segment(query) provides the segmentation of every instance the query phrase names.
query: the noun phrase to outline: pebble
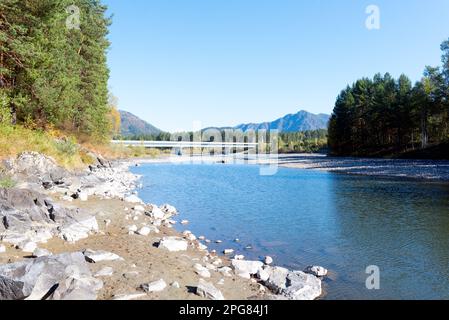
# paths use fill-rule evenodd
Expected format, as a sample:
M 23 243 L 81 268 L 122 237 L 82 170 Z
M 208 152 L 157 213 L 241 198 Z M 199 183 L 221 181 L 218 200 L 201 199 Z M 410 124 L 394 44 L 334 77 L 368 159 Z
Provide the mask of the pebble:
M 273 258 L 269 257 L 271 256 L 266 256 L 264 259 L 264 263 L 267 265 L 269 265 L 273 263 Z
M 148 293 L 153 292 L 159 292 L 164 290 L 167 286 L 167 285 L 163 279 L 159 279 L 161 280 L 156 281 L 146 284 L 142 284 L 141 287 L 144 291 Z

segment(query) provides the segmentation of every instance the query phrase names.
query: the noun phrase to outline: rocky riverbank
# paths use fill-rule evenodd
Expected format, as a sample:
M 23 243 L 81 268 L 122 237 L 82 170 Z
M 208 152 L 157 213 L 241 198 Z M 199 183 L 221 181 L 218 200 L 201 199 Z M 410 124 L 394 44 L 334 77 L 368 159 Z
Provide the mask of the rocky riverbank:
M 173 228 L 183 216 L 173 207 L 166 204 L 157 205 L 145 203 L 137 196 L 136 191 L 139 187 L 139 177 L 130 173 L 128 168 L 136 163 L 125 161 L 112 163 L 96 155 L 97 162 L 82 172 L 69 172 L 59 167 L 52 159 L 36 153 L 25 153 L 3 163 L 4 173 L 17 182 L 16 186 L 6 189 L 0 189 L 0 300 L 29 299 L 117 299 L 189 299 L 292 299 L 311 300 L 322 296 L 322 279 L 328 271 L 320 267 L 310 267 L 304 271 L 293 271 L 278 267 L 271 267 L 272 259 L 268 257 L 261 261 L 244 261 L 239 256 L 221 255 L 208 249 L 205 243 L 190 232 L 179 233 Z

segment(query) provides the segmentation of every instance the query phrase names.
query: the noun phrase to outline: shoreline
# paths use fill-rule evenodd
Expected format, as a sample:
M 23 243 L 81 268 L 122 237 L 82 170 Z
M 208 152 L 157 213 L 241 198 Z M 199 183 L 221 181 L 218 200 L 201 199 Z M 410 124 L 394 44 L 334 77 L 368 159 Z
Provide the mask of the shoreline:
M 310 170 L 359 176 L 398 179 L 407 179 L 424 182 L 449 183 L 449 160 L 427 160 L 393 159 L 361 158 L 346 157 L 342 158 L 334 157 L 329 157 L 323 154 L 279 154 L 278 157 L 261 157 L 257 159 L 241 155 L 236 156 L 232 155 L 202 156 L 203 155 L 185 156 L 175 156 L 171 155 L 150 159 L 146 158 L 136 159 L 139 164 L 155 164 L 159 163 L 184 164 L 188 163 L 197 164 L 218 164 L 224 161 L 228 164 L 242 164 L 266 166 L 277 166 L 281 168 L 286 168 Z
M 323 295 L 321 279 L 328 270 L 318 267 L 310 268 L 307 273 L 271 266 L 270 257 L 265 262 L 231 259 L 232 254 L 224 255 L 210 251 L 193 233 L 181 233 L 173 228 L 179 213 L 169 205 L 158 206 L 144 203 L 136 196 L 140 178 L 129 171 L 130 167 L 146 162 L 150 159 L 127 159 L 110 162 L 98 157 L 98 164 L 83 172 L 62 172 L 50 158 L 34 153 L 28 153 L 9 163 L 9 170 L 20 183 L 16 187 L 4 191 L 0 200 L 14 209 L 23 210 L 22 216 L 38 210 L 44 214 L 36 222 L 32 216 L 28 221 L 0 229 L 0 276 L 20 284 L 22 280 L 8 273 L 9 269 L 20 268 L 24 263 L 32 268 L 34 264 L 47 263 L 52 259 L 67 261 L 83 271 L 82 292 L 74 296 L 70 290 L 54 293 L 51 298 L 64 297 L 78 299 L 165 299 L 169 300 L 224 299 L 232 300 L 265 299 L 290 299 L 313 300 Z M 37 278 L 29 286 L 33 287 L 32 292 L 24 293 L 22 298 L 35 298 Z M 23 207 L 24 198 L 30 194 L 37 199 Z M 2 210 L 3 220 L 10 218 L 9 212 Z M 46 206 L 37 206 L 41 198 Z M 20 234 L 21 228 L 29 230 L 24 234 Z M 48 270 L 53 277 L 55 270 Z M 32 170 L 34 179 L 29 179 Z M 57 173 L 63 176 L 54 179 Z M 288 278 L 291 285 L 286 286 Z M 81 278 L 78 274 L 73 278 Z

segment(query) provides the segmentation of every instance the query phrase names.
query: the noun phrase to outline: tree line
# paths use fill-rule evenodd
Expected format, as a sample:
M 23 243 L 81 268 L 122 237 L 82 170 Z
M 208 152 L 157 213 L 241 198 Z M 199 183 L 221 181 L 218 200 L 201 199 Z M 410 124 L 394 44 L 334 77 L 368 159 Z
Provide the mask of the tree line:
M 255 132 L 252 136 L 240 130 L 224 129 L 214 129 L 220 136 L 208 135 L 208 129 L 198 132 L 186 132 L 172 133 L 163 132 L 156 134 L 133 135 L 124 137 L 120 135 L 115 136 L 115 139 L 120 140 L 151 141 L 170 141 L 174 140 L 193 141 L 200 139 L 206 141 L 216 141 L 216 139 L 221 139 L 221 141 L 226 141 L 231 137 L 232 142 L 246 142 L 253 141 L 258 142 L 262 133 L 263 141 L 270 141 L 270 132 L 263 133 Z M 277 142 L 280 153 L 309 153 L 323 151 L 327 149 L 327 129 L 321 129 L 319 130 L 312 130 L 300 132 L 282 132 L 277 135 Z
M 108 90 L 107 85 L 109 74 L 106 58 L 106 54 L 110 44 L 107 38 L 108 30 L 111 20 L 106 15 L 107 8 L 98 0 L 0 0 L 0 122 L 42 129 L 55 128 L 67 132 L 91 138 L 105 139 L 110 135 L 116 113 L 112 112 L 108 102 Z
M 449 40 L 442 43 L 442 67 L 426 67 L 422 79 L 415 84 L 405 75 L 401 75 L 397 80 L 388 73 L 384 75 L 376 74 L 373 79 L 365 78 L 361 79 L 343 89 L 337 98 L 329 126 L 329 146 L 333 155 L 377 156 L 393 155 L 429 147 L 448 142 L 449 138 Z

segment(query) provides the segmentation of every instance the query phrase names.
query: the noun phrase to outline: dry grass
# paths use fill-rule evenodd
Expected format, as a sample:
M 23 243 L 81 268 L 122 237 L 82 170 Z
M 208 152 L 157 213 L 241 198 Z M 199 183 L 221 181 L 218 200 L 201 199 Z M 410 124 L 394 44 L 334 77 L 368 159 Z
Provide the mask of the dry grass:
M 60 165 L 68 169 L 75 169 L 83 167 L 93 163 L 95 159 L 89 155 L 89 151 L 99 154 L 108 159 L 120 159 L 140 157 L 158 157 L 161 153 L 158 149 L 146 149 L 142 147 L 127 147 L 120 145 L 111 145 L 107 143 L 95 143 L 82 139 L 81 143 L 73 136 L 67 135 L 55 130 L 49 130 L 45 131 L 28 129 L 21 126 L 13 126 L 0 124 L 0 160 L 12 157 L 26 151 L 33 151 L 41 153 L 51 157 Z

